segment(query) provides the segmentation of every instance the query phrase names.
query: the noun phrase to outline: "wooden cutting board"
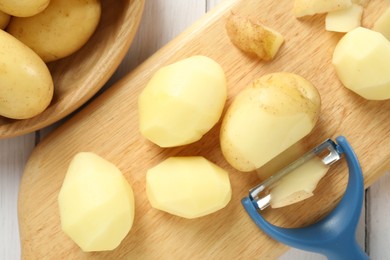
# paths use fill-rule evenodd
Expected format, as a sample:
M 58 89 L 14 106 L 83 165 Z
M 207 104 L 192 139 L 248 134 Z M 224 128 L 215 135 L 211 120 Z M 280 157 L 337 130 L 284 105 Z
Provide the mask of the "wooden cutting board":
M 331 58 L 335 45 L 342 35 L 325 31 L 323 14 L 296 20 L 291 13 L 293 1 L 253 0 L 226 0 L 216 8 L 95 100 L 40 143 L 33 152 L 26 166 L 20 189 L 19 200 L 19 219 L 23 259 L 253 259 L 273 259 L 282 254 L 286 247 L 268 238 L 253 224 L 239 202 L 259 180 L 256 173 L 239 173 L 229 166 L 222 156 L 219 146 L 219 124 L 199 141 L 191 145 L 163 150 L 144 139 L 138 132 L 137 96 L 155 71 L 162 66 L 195 54 L 206 55 L 216 60 L 225 70 L 228 80 L 228 106 L 236 94 L 254 79 L 271 72 L 286 71 L 297 73 L 311 81 L 317 86 L 322 98 L 322 113 L 318 124 L 311 134 L 295 147 L 293 157 L 285 156 L 283 160 L 301 155 L 304 149 L 309 149 L 327 138 L 345 135 L 355 149 L 363 168 L 366 186 L 370 185 L 390 168 L 390 101 L 367 101 L 345 89 L 338 80 L 331 65 Z M 118 248 L 112 252 L 84 253 L 61 231 L 57 199 L 58 193 L 71 158 L 80 151 L 93 151 L 117 165 L 123 172 L 135 191 L 136 201 L 136 214 L 133 228 Z M 202 155 L 229 171 L 233 190 L 232 200 L 227 207 L 208 216 L 191 220 L 180 218 L 151 208 L 145 193 L 145 176 L 146 170 L 172 155 Z M 305 202 L 281 209 L 264 212 L 267 219 L 279 225 L 295 227 L 312 223 L 331 210 L 342 195 L 347 181 L 347 166 L 342 162 L 333 167 L 331 171 L 321 182 L 315 196 Z M 232 45 L 225 32 L 225 18 L 232 12 L 260 20 L 282 33 L 286 41 L 274 61 L 267 63 L 246 56 Z M 389 1 L 371 1 L 364 14 L 363 25 L 369 28 L 389 3 Z M 262 170 L 263 175 L 269 175 L 269 167 Z

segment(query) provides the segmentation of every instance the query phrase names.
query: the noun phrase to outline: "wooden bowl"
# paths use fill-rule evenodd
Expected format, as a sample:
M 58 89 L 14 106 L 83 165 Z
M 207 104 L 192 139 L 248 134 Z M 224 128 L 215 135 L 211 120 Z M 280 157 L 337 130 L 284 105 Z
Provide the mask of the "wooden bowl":
M 102 14 L 100 22 L 94 34 L 84 47 L 69 57 L 47 64 L 50 70 L 53 78 L 55 89 L 55 93 L 52 101 L 50 105 L 44 112 L 37 116 L 30 119 L 20 120 L 9 119 L 0 116 L 0 139 L 26 134 L 45 127 L 65 117 L 78 108 L 91 98 L 108 80 L 115 71 L 126 54 L 138 28 L 141 18 L 144 6 L 144 0 L 119 0 L 114 3 L 109 0 L 101 0 L 102 8 Z

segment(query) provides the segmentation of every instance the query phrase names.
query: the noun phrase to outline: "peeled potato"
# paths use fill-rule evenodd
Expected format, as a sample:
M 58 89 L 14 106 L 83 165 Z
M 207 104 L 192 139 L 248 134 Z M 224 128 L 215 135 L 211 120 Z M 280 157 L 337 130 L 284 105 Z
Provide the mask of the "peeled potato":
M 50 1 L 51 0 L 0 0 L 0 10 L 8 14 L 13 16 L 24 17 L 32 16 L 43 11 L 48 5 Z
M 278 32 L 264 25 L 259 22 L 253 22 L 247 18 L 236 15 L 232 13 L 228 18 L 226 23 L 226 27 L 227 33 L 229 37 L 233 44 L 244 52 L 254 55 L 263 60 L 268 61 L 273 59 L 277 53 L 284 41 L 284 37 Z
M 332 62 L 339 78 L 345 87 L 351 90 L 366 99 L 373 100 L 384 100 L 390 98 L 390 42 L 380 33 L 365 28 L 359 27 L 347 33 L 339 42 L 334 50 Z
M 8 24 L 10 20 L 10 15 L 5 13 L 1 11 L 0 12 L 0 29 L 2 29 L 6 28 L 6 27 Z
M 317 90 L 310 82 L 298 75 L 291 73 L 281 72 L 266 75 L 256 80 L 238 94 L 229 108 L 223 120 L 221 129 L 220 138 L 221 149 L 226 160 L 235 168 L 240 171 L 248 172 L 259 168 L 311 132 L 319 116 L 321 102 L 319 94 Z
M 201 217 L 217 211 L 225 207 L 231 199 L 231 188 L 228 173 L 221 168 L 202 157 L 195 156 L 193 157 L 170 157 L 156 166 L 148 170 L 146 178 L 146 189 L 147 195 L 152 207 L 169 213 L 178 216 L 191 219 Z
M 132 189 L 130 185 L 117 167 L 104 159 L 93 153 L 87 152 L 77 153 L 70 164 L 58 197 L 62 230 L 84 251 L 97 251 L 112 250 L 117 247 L 128 233 L 133 225 L 134 213 L 134 197 Z
M 140 131 L 143 136 L 161 147 L 170 147 L 184 145 L 197 141 L 215 125 L 220 119 L 226 99 L 227 91 L 226 80 L 224 72 L 220 65 L 210 58 L 203 56 L 193 56 L 161 68 L 154 74 L 140 95 L 138 100 Z
M 52 78 L 49 70 L 45 64 L 36 53 L 13 37 L 13 36 L 0 29 L 0 116 L 16 119 L 24 119 L 33 117 L 44 111 L 49 105 L 52 99 L 54 90 Z
M 285 176 L 277 182 L 270 192 L 271 198 L 270 204 L 272 208 L 277 208 L 287 206 L 298 202 L 306 199 L 313 196 L 313 192 L 317 186 L 318 182 L 324 177 L 326 173 L 329 169 L 329 166 L 325 165 L 319 158 L 315 157 L 314 158 L 306 162 Z
M 7 31 L 32 49 L 46 62 L 57 60 L 70 55 L 79 49 L 89 40 L 96 28 L 99 22 L 101 13 L 101 6 L 99 0 L 51 0 L 49 6 L 44 10 L 35 16 L 23 18 L 16 17 L 12 18 L 7 28 Z

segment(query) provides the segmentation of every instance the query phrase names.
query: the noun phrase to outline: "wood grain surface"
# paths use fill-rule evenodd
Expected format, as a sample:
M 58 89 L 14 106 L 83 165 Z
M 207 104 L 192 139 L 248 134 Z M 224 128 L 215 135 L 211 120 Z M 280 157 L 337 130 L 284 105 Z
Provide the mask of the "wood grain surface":
M 320 121 L 314 131 L 300 143 L 300 147 L 312 147 L 330 136 L 345 135 L 354 147 L 363 167 L 366 187 L 370 185 L 390 167 L 390 130 L 387 118 L 390 113 L 390 101 L 378 102 L 366 101 L 343 88 L 337 78 L 330 63 L 333 48 L 342 35 L 324 31 L 324 16 L 318 16 L 296 20 L 291 13 L 292 4 L 281 5 L 272 0 L 254 1 L 227 0 L 158 52 L 41 142 L 34 151 L 27 164 L 21 184 L 19 196 L 19 218 L 23 258 L 27 259 L 56 258 L 138 259 L 207 258 L 219 259 L 224 258 L 235 259 L 276 258 L 287 248 L 268 238 L 252 224 L 240 204 L 241 198 L 247 195 L 247 191 L 259 181 L 256 173 L 244 174 L 233 170 L 222 157 L 218 144 L 219 124 L 198 142 L 192 145 L 171 149 L 161 149 L 142 138 L 138 131 L 137 96 L 153 73 L 160 67 L 185 57 L 197 54 L 207 55 L 221 64 L 227 74 L 229 89 L 228 106 L 236 93 L 254 79 L 267 73 L 278 71 L 286 71 L 298 73 L 313 82 L 320 91 L 323 103 Z M 60 230 L 57 198 L 67 167 L 73 155 L 81 151 L 92 151 L 115 163 L 123 172 L 133 187 L 136 195 L 136 216 L 133 229 L 118 248 L 112 252 L 84 253 Z M 209 216 L 192 220 L 178 218 L 151 208 L 145 195 L 145 174 L 147 169 L 171 155 L 202 155 L 229 171 L 233 190 L 232 200 L 226 208 Z M 265 63 L 246 56 L 232 45 L 226 35 L 224 28 L 225 17 L 232 11 L 258 19 L 285 35 L 286 42 L 275 60 L 270 63 Z M 271 222 L 285 226 L 302 226 L 317 220 L 331 209 L 342 195 L 346 182 L 346 167 L 343 162 L 333 167 L 331 173 L 322 181 L 316 196 L 303 203 L 281 209 L 268 211 L 265 215 Z M 364 25 L 370 27 L 387 1 L 378 1 L 369 5 L 365 12 Z

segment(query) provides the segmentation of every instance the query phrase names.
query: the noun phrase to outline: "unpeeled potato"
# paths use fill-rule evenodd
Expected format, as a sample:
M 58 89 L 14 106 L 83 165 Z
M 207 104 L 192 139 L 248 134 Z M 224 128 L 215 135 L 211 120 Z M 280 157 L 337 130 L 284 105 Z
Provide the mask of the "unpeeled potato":
M 266 75 L 254 81 L 237 95 L 227 111 L 222 123 L 220 138 L 221 149 L 226 160 L 235 168 L 240 171 L 248 172 L 259 168 L 311 132 L 319 116 L 321 102 L 319 94 L 316 88 L 308 81 L 302 77 L 292 73 L 281 72 Z
M 54 90 L 53 81 L 49 70 L 46 65 L 38 55 L 11 35 L 0 29 L 0 115 L 6 117 L 14 119 L 24 119 L 33 117 L 45 110 L 52 100 Z
M 32 16 L 43 11 L 48 5 L 50 1 L 51 0 L 0 0 L 0 10 L 10 15 L 14 16 L 23 17 L 27 17 Z
M 10 15 L 5 13 L 1 11 L 0 12 L 0 29 L 5 29 L 8 24 L 10 20 Z
M 46 62 L 53 61 L 70 55 L 82 47 L 92 35 L 96 28 L 99 22 L 101 13 L 101 6 L 99 0 L 51 0 L 49 5 L 45 10 L 34 16 L 25 18 L 13 17 L 7 28 L 7 31 L 32 49 Z

